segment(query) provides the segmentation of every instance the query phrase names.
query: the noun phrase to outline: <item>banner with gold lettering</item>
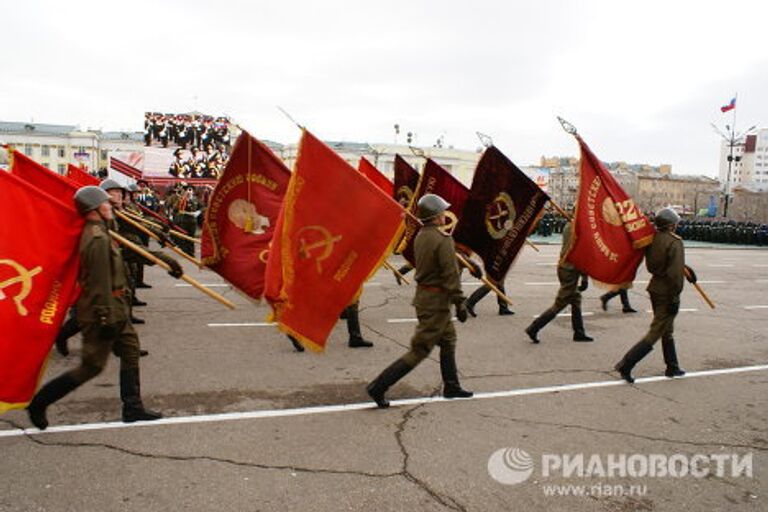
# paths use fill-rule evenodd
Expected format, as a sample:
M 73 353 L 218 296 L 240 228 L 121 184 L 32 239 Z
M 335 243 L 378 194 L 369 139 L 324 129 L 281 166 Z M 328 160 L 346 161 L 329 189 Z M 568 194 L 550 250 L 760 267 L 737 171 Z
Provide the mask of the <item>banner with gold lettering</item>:
M 280 213 L 267 265 L 265 296 L 273 308 L 273 317 L 281 330 L 294 336 L 304 345 L 315 351 L 323 350 L 328 336 L 343 309 L 354 300 L 364 282 L 382 263 L 389 254 L 402 229 L 403 212 L 401 206 L 305 129 L 300 143 L 294 171 Z
M 450 203 L 450 207 L 447 213 L 447 223 L 442 229 L 448 233 L 452 233 L 462 215 L 465 203 L 469 195 L 468 189 L 445 169 L 431 159 L 428 159 L 425 165 L 424 171 L 414 192 L 413 199 L 410 206 L 410 212 L 417 217 L 417 205 L 419 198 L 426 194 L 437 194 Z M 413 251 L 413 244 L 420 228 L 419 224 L 409 216 L 405 223 L 405 232 L 398 250 L 409 263 L 415 266 L 415 259 Z
M 569 251 L 564 258 L 597 281 L 613 287 L 624 286 L 632 282 L 644 254 L 643 248 L 652 242 L 656 230 L 647 218 L 581 138 L 576 134 L 581 149 L 580 184 L 574 220 L 574 233 Z
M 372 164 L 364 157 L 361 157 L 357 170 L 367 177 L 380 189 L 388 196 L 392 197 L 394 192 L 394 184 L 385 176 Z
M 490 146 L 485 151 L 477 165 L 470 190 L 459 221 L 453 235 L 456 242 L 470 248 L 482 258 L 487 275 L 496 282 L 502 282 L 509 268 L 517 256 L 531 230 L 535 226 L 541 212 L 549 197 L 511 161 L 494 146 Z
M 259 300 L 264 292 L 265 273 L 269 250 L 279 212 L 290 178 L 290 172 L 280 159 L 265 145 L 243 130 L 236 142 L 223 173 L 210 198 L 201 237 L 201 256 L 203 263 L 251 298 Z
M 10 409 L 24 408 L 31 399 L 44 369 L 45 362 L 68 308 L 74 300 L 79 263 L 78 247 L 84 219 L 75 211 L 71 197 L 66 205 L 12 173 L 0 172 L 0 218 L 13 220 L 0 222 L 0 414 Z

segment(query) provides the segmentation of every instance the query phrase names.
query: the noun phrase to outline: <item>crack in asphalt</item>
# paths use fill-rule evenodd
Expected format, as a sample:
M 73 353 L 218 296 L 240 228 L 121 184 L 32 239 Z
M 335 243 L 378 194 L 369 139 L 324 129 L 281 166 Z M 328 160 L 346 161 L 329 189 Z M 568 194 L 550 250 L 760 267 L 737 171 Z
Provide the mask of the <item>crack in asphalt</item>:
M 405 444 L 404 435 L 406 426 L 415 412 L 426 405 L 423 403 L 406 410 L 397 426 L 395 433 L 395 438 L 403 458 L 402 468 L 399 474 L 428 494 L 434 501 L 451 510 L 466 512 L 467 509 L 453 498 L 439 493 L 430 487 L 427 482 L 419 478 L 409 470 L 408 465 L 410 458 L 410 454 Z
M 720 447 L 749 449 L 760 451 L 768 452 L 768 446 L 760 446 L 748 444 L 716 442 L 692 441 L 653 436 L 618 430 L 608 429 L 602 429 L 583 425 L 553 422 L 542 421 L 498 415 L 478 414 L 478 416 L 490 419 L 500 419 L 516 423 L 539 426 L 546 426 L 578 430 L 596 433 L 608 434 L 626 436 L 644 440 L 661 442 L 675 444 L 681 444 L 700 447 Z

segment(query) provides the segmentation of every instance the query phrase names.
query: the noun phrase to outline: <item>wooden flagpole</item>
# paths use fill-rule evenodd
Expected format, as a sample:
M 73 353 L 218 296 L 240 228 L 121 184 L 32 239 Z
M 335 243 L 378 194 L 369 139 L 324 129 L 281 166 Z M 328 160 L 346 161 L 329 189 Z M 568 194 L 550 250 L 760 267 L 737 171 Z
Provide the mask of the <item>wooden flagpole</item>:
M 133 226 L 154 239 L 158 241 L 162 241 L 156 234 L 139 223 L 126 215 L 121 211 L 113 210 L 116 215 Z M 202 262 L 184 252 L 176 246 L 172 244 L 168 244 L 168 247 L 176 254 L 186 259 L 200 268 L 203 268 Z
M 135 220 L 146 224 L 150 226 L 155 227 L 162 230 L 163 226 L 147 219 L 143 218 L 127 212 L 123 212 L 123 214 Z M 177 237 L 200 244 L 201 240 L 175 230 L 171 229 L 169 233 Z
M 703 289 L 698 283 L 692 283 L 695 288 L 707 304 L 709 305 L 711 309 L 715 309 L 715 305 Z M 684 273 L 686 278 L 690 279 L 691 275 L 687 268 L 684 268 Z
M 142 248 L 131 242 L 112 230 L 109 230 L 109 234 L 118 242 L 145 258 L 153 262 L 165 270 L 170 270 L 170 266 L 166 263 Z M 207 288 L 186 274 L 182 274 L 180 278 L 191 285 L 212 298 L 231 309 L 235 309 L 236 305 L 219 294 Z
M 510 305 L 514 305 L 511 299 L 499 290 L 499 288 L 495 285 L 485 276 L 481 277 L 481 281 L 485 284 L 501 298 Z M 473 269 L 472 265 L 464 258 L 464 256 L 457 252 L 456 255 L 458 260 L 469 270 Z

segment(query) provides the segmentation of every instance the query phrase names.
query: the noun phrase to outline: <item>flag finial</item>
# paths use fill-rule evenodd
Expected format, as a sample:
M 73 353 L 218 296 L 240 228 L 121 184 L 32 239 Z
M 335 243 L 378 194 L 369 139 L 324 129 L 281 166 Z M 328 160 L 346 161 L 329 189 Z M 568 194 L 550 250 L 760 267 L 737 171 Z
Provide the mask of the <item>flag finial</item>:
M 576 127 L 558 115 L 557 118 L 561 125 L 564 130 L 565 131 L 570 134 L 575 136 L 579 134 L 578 133 Z
M 493 141 L 492 137 L 488 135 L 478 131 L 476 131 L 476 134 L 480 141 L 483 146 L 487 148 L 493 146 Z
M 421 157 L 427 159 L 427 157 L 423 149 L 412 146 L 408 145 L 410 146 L 408 146 L 411 152 L 416 156 Z
M 287 111 L 280 106 L 277 106 L 277 109 L 282 113 L 301 130 L 305 130 L 306 128 L 295 120 Z

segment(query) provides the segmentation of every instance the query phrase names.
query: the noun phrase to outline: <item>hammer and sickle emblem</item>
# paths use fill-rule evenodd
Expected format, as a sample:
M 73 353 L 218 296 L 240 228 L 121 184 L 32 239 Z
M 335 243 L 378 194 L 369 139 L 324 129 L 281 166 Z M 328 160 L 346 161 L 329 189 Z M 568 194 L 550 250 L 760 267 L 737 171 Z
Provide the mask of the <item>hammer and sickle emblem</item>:
M 448 235 L 452 235 L 453 232 L 458 222 L 458 218 L 454 213 L 449 210 L 447 210 L 444 212 L 446 220 L 444 225 L 439 228 L 444 234 Z
M 340 236 L 334 236 L 329 230 L 322 226 L 315 225 L 313 226 L 306 226 L 300 229 L 297 234 L 299 237 L 299 257 L 305 259 L 313 257 L 312 251 L 316 249 L 322 249 L 318 256 L 314 257 L 317 268 L 318 274 L 322 274 L 322 261 L 326 260 L 333 253 L 334 245 L 343 238 Z M 310 241 L 300 235 L 305 232 L 311 232 L 318 233 L 322 239 Z
M 414 194 L 412 190 L 406 186 L 401 186 L 396 193 L 396 197 L 399 204 L 405 208 L 409 206 Z
M 506 193 L 502 191 L 486 208 L 485 222 L 488 232 L 493 239 L 500 239 L 504 237 L 514 225 L 514 221 L 516 217 L 516 212 L 514 204 L 510 196 Z
M 11 267 L 16 271 L 17 275 L 13 277 L 0 282 L 0 300 L 7 298 L 4 289 L 12 285 L 20 283 L 22 288 L 13 298 L 17 311 L 20 316 L 26 316 L 28 312 L 27 308 L 22 303 L 32 290 L 32 277 L 36 275 L 42 271 L 42 267 L 38 266 L 30 270 L 27 269 L 13 260 L 7 259 L 1 259 L 0 263 Z

